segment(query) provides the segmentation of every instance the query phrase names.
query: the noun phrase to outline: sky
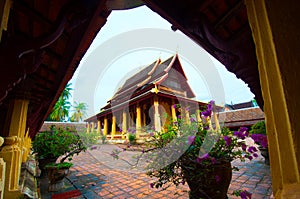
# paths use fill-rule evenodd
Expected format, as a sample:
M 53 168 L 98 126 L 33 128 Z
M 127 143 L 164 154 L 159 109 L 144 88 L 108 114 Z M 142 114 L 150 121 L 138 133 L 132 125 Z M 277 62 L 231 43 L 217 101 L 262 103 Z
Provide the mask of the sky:
M 71 101 L 83 102 L 87 103 L 89 108 L 87 114 L 88 117 L 93 115 L 99 112 L 100 108 L 104 106 L 126 79 L 144 67 L 150 64 L 159 58 L 165 60 L 177 53 L 178 54 L 189 83 L 196 96 L 196 100 L 206 102 L 214 98 L 218 98 L 220 104 L 234 104 L 252 100 L 254 96 L 250 91 L 249 87 L 241 80 L 236 78 L 234 74 L 227 71 L 225 67 L 189 38 L 179 31 L 175 32 L 171 30 L 171 24 L 145 6 L 142 6 L 134 9 L 119 11 L 113 11 L 108 18 L 106 24 L 99 32 L 85 55 L 81 61 L 71 81 L 73 88 L 73 97 Z

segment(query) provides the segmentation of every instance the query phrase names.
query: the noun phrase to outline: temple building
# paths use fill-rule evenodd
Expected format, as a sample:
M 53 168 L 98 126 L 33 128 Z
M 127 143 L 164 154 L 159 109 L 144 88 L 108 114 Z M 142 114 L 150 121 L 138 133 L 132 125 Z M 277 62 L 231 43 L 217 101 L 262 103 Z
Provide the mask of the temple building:
M 103 135 L 106 135 L 108 139 L 126 139 L 128 131 L 134 130 L 138 139 L 148 136 L 147 130 L 152 130 L 161 131 L 171 120 L 176 121 L 179 114 L 184 112 L 184 117 L 188 122 L 190 119 L 190 115 L 195 114 L 195 119 L 200 120 L 200 114 L 198 110 L 206 104 L 195 100 L 195 95 L 189 85 L 178 55 L 178 53 L 164 61 L 158 60 L 147 66 L 132 76 L 128 78 L 109 101 L 107 105 L 100 109 L 100 113 L 95 116 L 91 117 L 86 120 L 90 128 L 97 128 L 98 132 L 102 131 Z
M 20 1 L 2 0 L 0 6 L 0 59 L 1 63 L 0 72 L 1 79 L 0 84 L 0 133 L 0 198 L 19 198 L 22 191 L 18 185 L 21 172 L 21 163 L 27 160 L 30 149 L 31 139 L 35 137 L 68 82 L 74 73 L 84 55 L 99 31 L 105 24 L 111 12 L 115 10 L 125 10 L 144 5 L 148 7 L 170 23 L 173 31 L 178 30 L 185 34 L 219 61 L 230 71 L 247 84 L 255 96 L 256 101 L 265 114 L 269 146 L 270 162 L 272 177 L 272 189 L 274 197 L 279 199 L 292 198 L 300 198 L 300 105 L 299 101 L 300 93 L 300 85 L 298 81 L 300 74 L 300 64 L 299 47 L 300 29 L 299 22 L 300 14 L 298 1 L 236 0 L 213 0 L 194 1 L 166 0 L 162 1 L 154 0 L 135 1 L 131 0 L 92 0 L 36 1 L 24 0 Z M 160 84 L 156 84 L 157 95 L 161 94 Z M 158 43 L 162 42 L 161 38 L 157 37 Z M 109 50 L 115 50 L 113 45 Z M 124 41 L 126 45 L 131 42 Z M 102 53 L 98 56 L 106 56 Z

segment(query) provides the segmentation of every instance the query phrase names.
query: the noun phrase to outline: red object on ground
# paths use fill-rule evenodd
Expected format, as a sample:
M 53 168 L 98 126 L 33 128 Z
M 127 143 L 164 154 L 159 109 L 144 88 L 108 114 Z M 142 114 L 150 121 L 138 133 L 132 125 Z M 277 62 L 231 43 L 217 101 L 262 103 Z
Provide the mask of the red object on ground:
M 81 196 L 81 192 L 78 190 L 74 190 L 70 191 L 57 194 L 52 195 L 52 199 L 67 199 L 78 196 Z

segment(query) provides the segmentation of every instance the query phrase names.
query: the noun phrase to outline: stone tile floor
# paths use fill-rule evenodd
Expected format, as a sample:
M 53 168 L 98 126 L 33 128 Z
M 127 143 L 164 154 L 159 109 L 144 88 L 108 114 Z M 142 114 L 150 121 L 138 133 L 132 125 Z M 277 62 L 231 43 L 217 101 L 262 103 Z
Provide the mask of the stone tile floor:
M 138 169 L 129 166 L 130 159 L 135 152 L 126 151 L 122 156 L 125 161 L 113 159 L 110 154 L 113 149 L 120 149 L 115 145 L 101 145 L 98 149 L 86 152 L 74 157 L 73 161 L 74 165 L 71 169 L 70 174 L 65 181 L 65 189 L 56 193 L 48 193 L 45 188 L 47 183 L 45 179 L 41 179 L 41 194 L 43 199 L 50 199 L 53 194 L 79 189 L 83 196 L 73 197 L 78 199 L 85 198 L 89 199 L 95 198 L 112 199 L 110 198 L 123 199 L 132 199 L 141 198 L 150 199 L 154 198 L 167 199 L 173 198 L 180 199 L 180 198 L 184 199 L 188 198 L 188 189 L 187 185 L 171 186 L 164 190 L 160 189 L 153 189 L 148 185 L 151 183 L 152 179 Z M 237 161 L 231 163 L 241 169 L 238 171 L 233 171 L 232 181 L 227 195 L 232 199 L 239 198 L 231 195 L 233 190 L 244 189 L 252 193 L 252 199 L 258 199 L 273 198 L 272 193 L 272 184 L 270 174 L 270 167 L 264 164 L 264 160 L 262 156 L 250 162 L 245 163 Z

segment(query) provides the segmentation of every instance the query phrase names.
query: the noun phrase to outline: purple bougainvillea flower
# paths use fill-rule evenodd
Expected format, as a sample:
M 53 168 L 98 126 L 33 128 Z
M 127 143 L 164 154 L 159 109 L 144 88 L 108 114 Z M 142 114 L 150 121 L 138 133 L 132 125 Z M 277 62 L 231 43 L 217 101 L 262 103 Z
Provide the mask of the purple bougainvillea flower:
M 196 137 L 194 134 L 193 136 L 189 136 L 188 139 L 188 145 L 190 145 L 194 143 Z
M 257 153 L 253 153 L 253 155 L 256 159 L 258 156 L 258 154 Z
M 267 148 L 268 147 L 268 143 L 267 138 L 265 135 L 262 139 L 260 145 L 261 143 L 262 147 Z
M 173 122 L 175 126 L 176 125 L 179 123 L 176 121 Z
M 246 134 L 244 132 L 238 131 L 234 131 L 234 135 L 238 137 L 239 139 L 243 139 L 244 140 L 246 138 Z
M 251 193 L 245 190 L 241 192 L 240 193 L 240 197 L 243 199 L 251 199 L 252 195 Z
M 241 133 L 238 131 L 234 131 L 234 135 L 238 137 L 238 135 Z
M 238 131 L 243 132 L 247 132 L 248 130 L 248 128 L 246 127 L 240 127 L 240 130 Z
M 207 117 L 211 116 L 212 112 L 211 110 L 207 109 L 207 110 L 202 112 L 202 115 L 207 118 Z
M 243 143 L 242 146 L 241 146 L 243 151 L 246 151 L 247 147 L 247 145 Z
M 247 197 L 245 193 L 243 191 L 242 193 L 241 191 L 240 196 L 242 199 L 247 199 Z
M 224 139 L 226 143 L 227 148 L 229 145 L 230 147 L 231 141 L 232 143 L 232 138 L 228 136 L 224 136 Z
M 258 142 L 259 138 L 258 140 L 258 134 L 252 134 L 250 137 L 255 141 L 253 142 Z
M 207 117 L 211 116 L 214 103 L 215 103 L 212 99 L 207 106 L 207 109 L 206 110 L 202 112 L 202 115 L 207 118 Z
M 175 104 L 174 103 L 173 108 L 177 108 L 177 105 Z
M 215 103 L 215 101 L 213 100 L 211 100 L 208 105 L 209 108 L 211 109 Z
M 251 137 L 254 141 L 255 143 L 259 144 L 263 147 L 266 148 L 268 147 L 268 143 L 267 136 L 263 134 L 252 134 Z
M 207 153 L 205 154 L 200 158 L 207 159 L 209 158 L 209 154 Z
M 206 124 L 204 127 L 204 130 L 208 130 L 209 128 L 208 124 L 207 126 Z
M 154 136 L 154 132 L 150 132 L 149 136 L 150 135 L 152 138 Z
M 257 152 L 257 148 L 253 146 L 251 146 L 248 148 L 248 152 L 252 153 Z
M 208 159 L 210 157 L 208 153 L 204 154 L 203 156 L 199 157 L 198 156 L 196 160 L 199 164 L 200 163 L 204 160 Z

